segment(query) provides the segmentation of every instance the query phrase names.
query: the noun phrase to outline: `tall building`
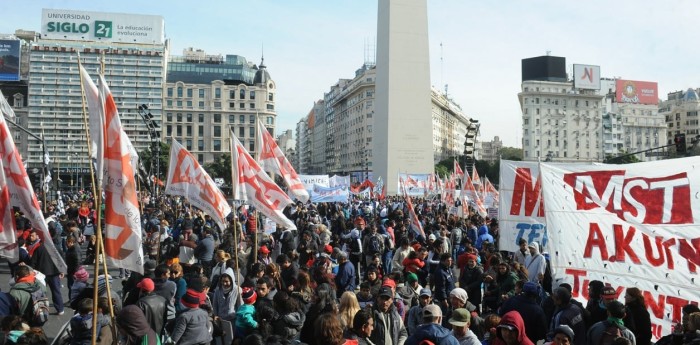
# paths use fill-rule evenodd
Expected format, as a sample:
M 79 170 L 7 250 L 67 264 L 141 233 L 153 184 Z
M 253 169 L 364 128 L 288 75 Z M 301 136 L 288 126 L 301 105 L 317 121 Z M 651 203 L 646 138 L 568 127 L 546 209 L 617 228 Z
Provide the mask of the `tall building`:
M 376 115 L 373 119 L 376 140 L 372 142 L 371 161 L 375 175 L 384 179 L 389 196 L 398 193 L 398 176 L 399 172 L 412 173 L 430 173 L 434 172 L 432 137 L 420 133 L 431 126 L 430 81 L 427 6 L 427 0 L 379 0 L 378 5 L 377 40 L 377 69 L 375 105 Z
M 661 102 L 659 106 L 659 114 L 664 117 L 667 128 L 667 143 L 671 144 L 676 134 L 686 134 L 686 144 L 690 145 L 691 140 L 696 139 L 700 134 L 700 124 L 698 114 L 700 110 L 700 97 L 698 96 L 700 89 L 694 89 L 690 88 L 685 91 L 677 91 L 669 93 L 666 100 Z
M 534 160 L 572 162 L 601 162 L 610 156 L 653 149 L 665 141 L 663 118 L 659 116 L 656 104 L 658 100 L 656 83 L 600 78 L 600 67 L 588 65 L 574 65 L 574 75 L 570 79 L 565 70 L 566 63 L 563 57 L 542 56 L 522 60 L 522 90 L 518 95 L 522 110 L 523 154 L 525 160 Z M 656 154 L 637 154 L 638 159 L 646 161 L 660 159 Z
M 499 136 L 495 136 L 493 140 L 489 141 L 481 141 L 481 159 L 493 163 L 499 161 L 500 157 L 500 151 L 503 146 L 503 142 L 501 141 Z
M 315 103 L 308 115 L 297 123 L 296 133 L 297 137 L 298 171 L 304 174 L 350 175 L 352 182 L 359 182 L 368 177 L 372 179 L 376 178 L 372 163 L 373 151 L 372 142 L 379 140 L 386 140 L 385 136 L 374 131 L 372 119 L 375 113 L 375 93 L 376 67 L 366 64 L 356 71 L 354 79 L 341 79 L 324 94 L 324 99 Z M 431 108 L 430 115 L 433 145 L 430 154 L 433 165 L 446 158 L 463 156 L 465 136 L 472 121 L 462 113 L 461 107 L 436 89 L 430 89 Z
M 229 151 L 230 130 L 253 155 L 257 148 L 256 137 L 256 121 L 260 119 L 273 136 L 276 123 L 275 98 L 276 86 L 263 62 L 258 66 L 237 55 L 208 55 L 203 51 L 190 48 L 184 50 L 183 55 L 171 57 L 168 64 L 167 81 L 165 85 L 165 114 L 163 125 L 166 138 L 174 137 L 184 146 L 203 164 L 214 161 L 217 157 Z
M 147 127 L 138 113 L 138 106 L 144 104 L 148 106 L 157 124 L 161 121 L 163 90 L 169 43 L 164 39 L 164 19 L 160 16 L 90 12 L 67 10 L 43 9 L 42 14 L 42 24 L 40 38 L 32 42 L 29 60 L 28 114 L 26 126 L 31 132 L 43 134 L 47 148 L 53 160 L 54 174 L 59 174 L 65 188 L 87 188 L 90 183 L 88 179 L 89 161 L 84 124 L 82 95 L 78 65 L 78 57 L 94 80 L 98 75 L 98 70 L 102 70 L 119 110 L 123 127 L 137 150 L 143 150 L 152 143 Z M 41 142 L 29 140 L 27 162 L 37 168 L 41 164 L 42 150 Z M 68 182 L 73 181 L 73 186 L 66 186 Z

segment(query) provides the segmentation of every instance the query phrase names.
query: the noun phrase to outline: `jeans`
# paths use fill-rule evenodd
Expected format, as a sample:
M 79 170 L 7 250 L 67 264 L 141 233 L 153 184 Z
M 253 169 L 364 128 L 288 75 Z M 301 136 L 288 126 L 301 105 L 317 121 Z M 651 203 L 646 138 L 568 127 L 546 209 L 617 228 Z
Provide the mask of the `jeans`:
M 64 310 L 64 305 L 63 298 L 61 292 L 61 280 L 59 275 L 53 275 L 51 276 L 46 276 L 45 280 L 47 287 L 51 293 L 54 306 L 59 313 Z
M 392 266 L 393 252 L 390 250 L 388 250 L 383 254 L 382 259 L 382 264 L 386 274 L 390 274 L 392 271 Z

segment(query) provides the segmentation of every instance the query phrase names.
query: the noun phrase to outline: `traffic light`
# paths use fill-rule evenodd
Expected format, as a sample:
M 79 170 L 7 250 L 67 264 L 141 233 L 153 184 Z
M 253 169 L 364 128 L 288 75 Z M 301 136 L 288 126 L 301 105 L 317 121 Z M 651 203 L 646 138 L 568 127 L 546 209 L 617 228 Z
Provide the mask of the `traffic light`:
M 674 143 L 676 148 L 676 152 L 679 154 L 687 152 L 686 151 L 686 139 L 685 134 L 676 134 L 674 138 Z

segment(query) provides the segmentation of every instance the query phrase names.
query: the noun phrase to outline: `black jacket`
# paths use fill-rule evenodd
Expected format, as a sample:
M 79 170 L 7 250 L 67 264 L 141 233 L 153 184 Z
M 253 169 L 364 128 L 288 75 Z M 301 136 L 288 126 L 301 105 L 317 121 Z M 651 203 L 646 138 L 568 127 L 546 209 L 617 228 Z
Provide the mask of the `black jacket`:
M 167 302 L 165 298 L 157 294 L 151 293 L 143 296 L 138 300 L 137 305 L 143 312 L 151 328 L 159 335 L 161 334 L 163 328 L 167 318 Z
M 545 318 L 545 314 L 541 306 L 537 304 L 536 299 L 528 297 L 524 294 L 520 294 L 510 298 L 504 302 L 500 308 L 498 313 L 501 317 L 510 311 L 515 310 L 519 312 L 523 319 L 525 326 L 525 330 L 528 338 L 535 342 L 545 339 L 545 334 L 548 326 L 548 322 Z
M 454 276 L 452 273 L 451 268 L 445 266 L 441 263 L 435 271 L 434 274 L 435 291 L 433 297 L 434 301 L 441 302 L 447 300 L 451 291 L 455 288 L 455 281 Z
M 68 248 L 65 254 L 65 262 L 67 266 L 67 272 L 66 272 L 68 276 L 72 276 L 78 269 L 82 262 L 81 253 L 80 247 L 77 244 L 72 247 Z
M 483 270 L 480 266 L 476 266 L 473 268 L 469 268 L 465 266 L 461 273 L 459 280 L 460 287 L 466 291 L 468 295 L 468 301 L 477 306 L 481 304 L 482 298 L 482 288 L 481 288 L 483 281 Z
M 377 309 L 376 303 L 373 309 L 374 329 L 369 339 L 376 345 L 384 345 L 385 329 L 385 317 L 389 318 L 388 319 L 392 341 L 394 345 L 402 343 L 407 339 L 408 335 L 407 331 L 398 312 L 393 304 L 390 307 L 387 313 L 383 313 Z
M 626 327 L 630 329 L 634 333 L 636 342 L 637 345 L 649 345 L 652 337 L 650 315 L 647 309 L 641 304 L 635 301 L 627 304 L 627 309 L 626 316 L 623 321 Z

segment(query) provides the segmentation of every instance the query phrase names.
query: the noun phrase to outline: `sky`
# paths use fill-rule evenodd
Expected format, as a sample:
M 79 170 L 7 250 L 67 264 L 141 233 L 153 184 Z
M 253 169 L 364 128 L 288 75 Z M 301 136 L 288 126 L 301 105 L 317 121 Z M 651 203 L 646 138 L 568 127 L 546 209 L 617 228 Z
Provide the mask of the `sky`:
M 696 23 L 700 15 L 700 1 L 605 0 L 573 1 L 542 0 L 516 1 L 427 0 L 432 85 L 442 90 L 447 86 L 448 94 L 463 110 L 465 115 L 481 122 L 481 141 L 489 141 L 498 135 L 506 146 L 521 147 L 521 113 L 517 95 L 520 90 L 521 59 L 548 54 L 566 58 L 567 70 L 570 74 L 574 63 L 601 65 L 601 76 L 657 82 L 662 100 L 670 92 L 700 87 L 700 47 Z M 138 1 L 132 0 L 104 1 L 52 0 L 38 1 L 0 0 L 3 16 L 0 26 L 0 33 L 14 33 L 15 29 L 40 31 L 41 8 L 158 15 L 164 16 L 166 38 L 171 39 L 172 55 L 180 55 L 185 47 L 201 48 L 209 54 L 237 54 L 258 64 L 264 48 L 265 65 L 277 85 L 276 104 L 278 115 L 278 131 L 293 129 L 339 78 L 353 78 L 355 70 L 362 66 L 368 56 L 374 61 L 377 19 L 377 0 L 272 0 Z

